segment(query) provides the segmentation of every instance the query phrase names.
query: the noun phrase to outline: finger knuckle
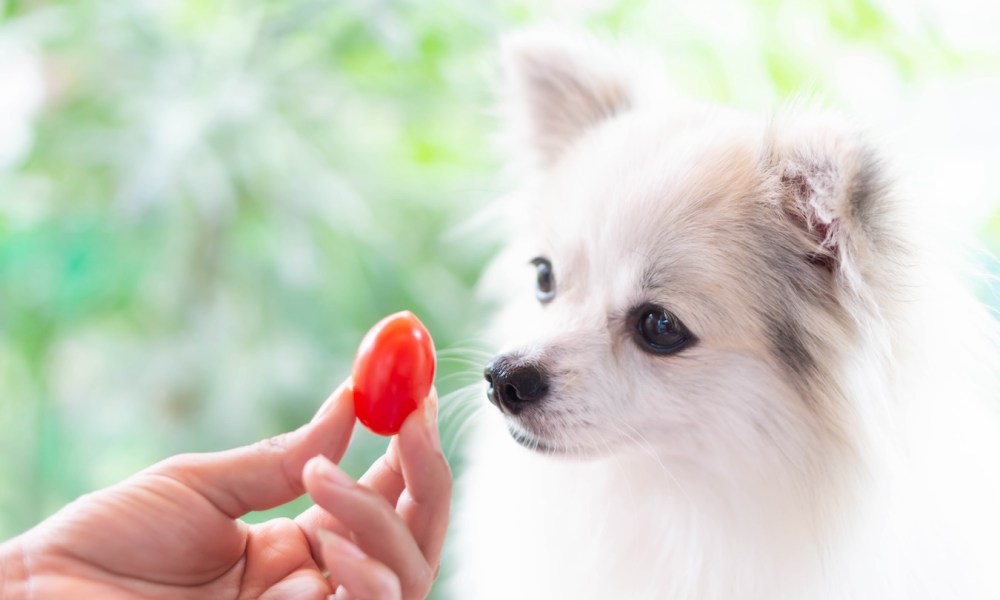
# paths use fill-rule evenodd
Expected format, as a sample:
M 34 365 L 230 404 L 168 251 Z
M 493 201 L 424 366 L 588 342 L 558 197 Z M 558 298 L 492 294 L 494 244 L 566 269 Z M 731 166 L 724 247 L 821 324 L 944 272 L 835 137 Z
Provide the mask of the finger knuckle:
M 399 577 L 393 572 L 386 567 L 379 573 L 377 586 L 379 589 L 379 597 L 390 599 L 403 598 L 403 588 Z
M 424 569 L 420 580 L 421 588 L 425 593 L 430 590 L 436 578 L 433 570 L 428 566 Z
M 291 435 L 288 433 L 284 433 L 257 442 L 251 447 L 256 451 L 267 454 L 274 453 L 283 453 L 292 447 Z
M 450 496 L 452 492 L 454 479 L 452 471 L 450 466 L 445 462 L 443 469 L 443 474 L 441 486 L 441 489 L 445 492 Z
M 452 497 L 454 483 L 451 468 L 444 462 L 439 472 L 432 478 L 433 485 L 426 487 L 422 494 L 428 502 L 442 502 Z
M 143 473 L 144 475 L 163 476 L 180 481 L 184 481 L 189 475 L 197 470 L 197 467 L 203 459 L 203 455 L 192 453 L 185 453 L 169 457 L 147 468 Z
M 407 598 L 424 598 L 431 588 L 434 582 L 434 573 L 430 566 L 425 564 L 422 568 L 410 574 L 403 588 L 405 592 L 404 596 Z
M 382 465 L 391 472 L 400 477 L 404 477 L 402 471 L 397 461 L 391 460 L 388 455 L 384 454 L 378 459 Z
M 156 464 L 151 467 L 151 470 L 162 472 L 171 472 L 186 469 L 193 461 L 194 455 L 186 453 L 172 456 L 165 459 Z

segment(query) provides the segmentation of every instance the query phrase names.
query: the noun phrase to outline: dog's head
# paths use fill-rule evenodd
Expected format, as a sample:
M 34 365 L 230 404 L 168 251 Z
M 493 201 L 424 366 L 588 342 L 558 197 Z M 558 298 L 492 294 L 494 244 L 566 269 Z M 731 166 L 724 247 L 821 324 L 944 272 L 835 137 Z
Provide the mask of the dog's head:
M 684 108 L 660 96 L 645 69 L 585 43 L 537 34 L 513 38 L 505 48 L 511 112 L 520 155 L 531 164 L 523 187 L 516 194 L 517 220 L 511 248 L 524 274 L 499 329 L 509 343 L 485 370 L 489 398 L 505 415 L 510 433 L 521 444 L 546 453 L 588 456 L 636 450 L 703 462 L 770 449 L 787 460 L 809 462 L 818 441 L 839 438 L 853 408 L 845 405 L 840 367 L 872 339 L 860 323 L 878 310 L 879 298 L 871 280 L 891 278 L 888 255 L 894 252 L 884 188 L 876 160 L 854 132 L 833 119 L 798 110 L 766 121 L 715 108 Z

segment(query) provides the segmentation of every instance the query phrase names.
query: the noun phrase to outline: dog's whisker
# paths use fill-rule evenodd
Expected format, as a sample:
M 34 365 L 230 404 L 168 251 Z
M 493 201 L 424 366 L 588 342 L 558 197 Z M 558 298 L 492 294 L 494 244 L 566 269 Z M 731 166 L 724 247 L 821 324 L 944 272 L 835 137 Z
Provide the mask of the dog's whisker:
M 454 382 L 460 383 L 462 388 L 483 383 L 482 382 L 482 376 L 478 374 L 470 373 L 466 371 L 455 371 L 457 372 L 448 373 L 437 377 L 436 383 L 440 386 L 442 384 L 450 384 Z
M 466 420 L 473 414 L 482 409 L 482 407 L 471 402 L 464 402 L 456 405 L 456 408 L 452 410 L 443 417 L 441 421 L 443 428 L 450 431 L 459 429 Z
M 448 364 L 457 365 L 470 368 L 475 372 L 476 376 L 480 378 L 482 377 L 482 370 L 485 366 L 486 363 L 462 357 L 440 357 L 439 355 L 438 360 L 439 364 Z
M 447 348 L 462 347 L 466 346 L 473 348 L 484 348 L 489 345 L 486 340 L 485 340 L 480 337 L 463 337 L 448 344 Z
M 481 409 L 478 408 L 467 412 L 457 426 L 452 428 L 452 432 L 445 444 L 446 452 L 446 456 L 455 456 L 457 451 L 462 447 L 462 441 L 466 434 L 472 427 L 476 419 L 481 413 Z
M 460 387 L 446 394 L 439 402 L 439 410 L 440 418 L 447 418 L 449 414 L 471 404 L 473 398 L 481 392 L 481 386 L 477 383 L 472 383 L 467 385 Z
M 480 358 L 491 358 L 493 353 L 486 347 L 479 347 L 454 344 L 443 348 L 438 348 L 436 352 L 439 357 L 444 356 L 452 356 L 459 355 L 470 356 Z
M 457 358 L 463 358 L 471 360 L 486 360 L 492 357 L 491 353 L 464 349 L 456 349 L 451 351 L 438 349 L 437 356 L 441 359 L 451 360 Z
M 447 401 L 442 403 L 442 409 L 439 415 L 440 424 L 443 431 L 447 432 L 447 439 L 442 441 L 446 450 L 446 455 L 451 456 L 455 451 L 462 437 L 473 419 L 483 409 L 482 404 L 474 401 L 479 389 L 470 386 L 458 389 L 446 395 Z
M 440 412 L 440 418 L 443 423 L 448 424 L 455 418 L 459 418 L 462 414 L 479 408 L 482 404 L 477 399 L 481 391 L 479 385 L 467 385 L 452 392 L 447 395 L 448 400 L 442 404 Z

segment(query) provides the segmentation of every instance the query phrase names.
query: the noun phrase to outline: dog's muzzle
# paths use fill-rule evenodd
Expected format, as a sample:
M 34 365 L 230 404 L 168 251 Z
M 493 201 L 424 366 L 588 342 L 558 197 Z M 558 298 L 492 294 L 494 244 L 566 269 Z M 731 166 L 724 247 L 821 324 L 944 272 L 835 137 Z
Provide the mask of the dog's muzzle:
M 490 362 L 484 371 L 484 376 L 489 386 L 487 393 L 488 400 L 506 414 L 516 415 L 531 405 L 539 403 L 547 393 L 549 388 L 546 374 L 536 364 L 517 360 L 505 355 L 501 355 Z

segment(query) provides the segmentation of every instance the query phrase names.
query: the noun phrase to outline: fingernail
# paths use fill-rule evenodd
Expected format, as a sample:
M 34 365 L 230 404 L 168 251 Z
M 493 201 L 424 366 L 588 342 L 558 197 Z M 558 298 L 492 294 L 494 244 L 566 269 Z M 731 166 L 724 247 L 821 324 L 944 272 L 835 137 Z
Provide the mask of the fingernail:
M 340 385 L 324 402 L 311 420 L 311 422 L 315 422 L 321 419 L 331 411 L 339 398 L 344 392 L 348 388 L 352 385 L 352 381 L 349 377 L 345 382 Z
M 437 419 L 438 415 L 438 397 L 436 388 L 432 387 L 428 395 L 423 404 L 425 430 L 430 440 L 432 446 L 436 451 L 441 451 L 441 445 Z
M 319 455 L 311 460 L 315 463 L 315 468 L 320 476 L 327 481 L 335 485 L 342 487 L 350 487 L 354 485 L 354 480 L 336 465 L 323 455 Z
M 325 529 L 317 529 L 317 536 L 325 550 L 330 549 L 337 553 L 357 558 L 365 558 L 365 554 L 354 544 L 348 540 Z

